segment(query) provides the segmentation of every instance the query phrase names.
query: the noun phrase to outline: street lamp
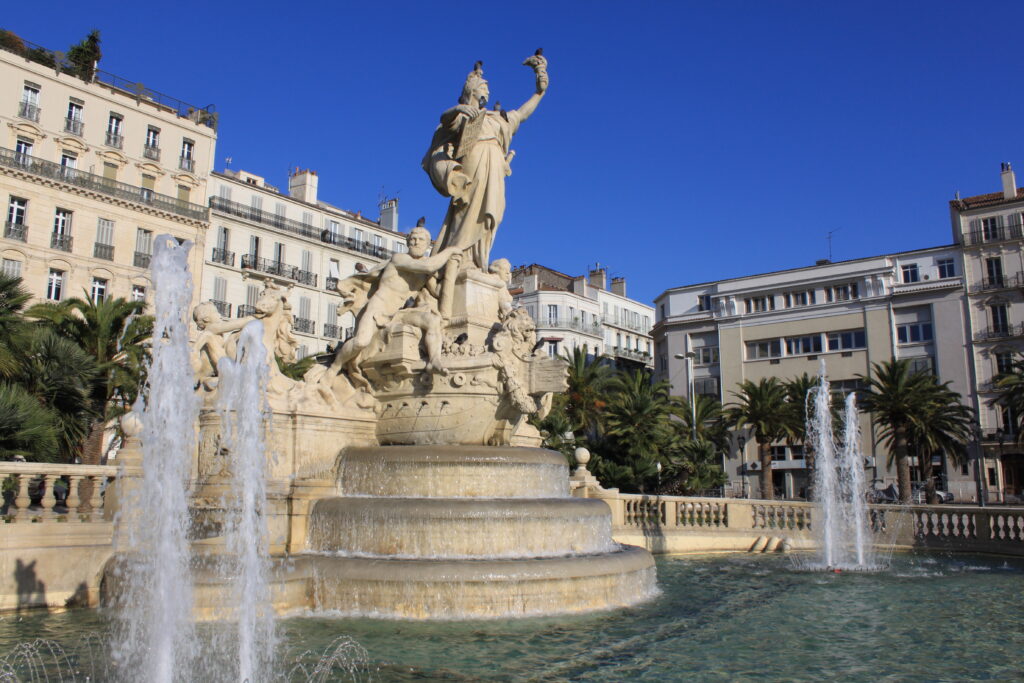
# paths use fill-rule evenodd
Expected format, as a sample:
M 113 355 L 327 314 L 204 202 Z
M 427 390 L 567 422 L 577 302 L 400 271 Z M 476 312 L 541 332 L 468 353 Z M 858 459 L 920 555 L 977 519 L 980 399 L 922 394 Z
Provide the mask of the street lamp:
M 688 400 L 690 404 L 691 412 L 691 438 L 695 441 L 697 438 L 696 411 L 694 391 L 695 384 L 694 383 L 693 371 L 694 359 L 697 357 L 695 352 L 691 351 L 684 354 L 675 354 L 675 359 L 686 360 L 687 375 L 688 383 Z
M 740 435 L 737 439 L 737 444 L 741 459 L 741 466 L 743 471 L 743 475 L 741 479 L 743 498 L 749 498 L 749 493 L 746 470 L 745 450 L 746 440 L 744 436 Z
M 982 430 L 979 422 L 975 422 L 972 426 L 972 431 L 975 438 L 974 470 L 977 502 L 980 507 L 985 507 L 985 493 L 983 489 L 982 470 L 982 466 L 984 450 L 982 444 Z

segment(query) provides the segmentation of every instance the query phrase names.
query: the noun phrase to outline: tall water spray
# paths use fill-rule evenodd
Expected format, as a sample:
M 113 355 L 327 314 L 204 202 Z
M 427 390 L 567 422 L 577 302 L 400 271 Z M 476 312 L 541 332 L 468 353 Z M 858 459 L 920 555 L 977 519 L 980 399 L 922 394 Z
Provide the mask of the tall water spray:
M 141 481 L 126 492 L 119 518 L 121 552 L 124 559 L 119 613 L 121 632 L 112 642 L 112 656 L 120 671 L 132 679 L 163 683 L 172 681 L 180 671 L 188 671 L 197 651 L 192 619 L 192 577 L 190 572 L 188 486 L 195 441 L 194 425 L 198 414 L 188 342 L 188 312 L 192 294 L 192 281 L 186 265 L 191 242 L 180 244 L 169 234 L 156 238 L 151 265 L 155 299 L 155 317 L 151 360 L 148 373 L 146 399 L 134 405 L 142 423 L 143 469 Z
M 247 324 L 240 334 L 235 360 L 225 357 L 218 363 L 218 411 L 221 417 L 222 443 L 230 456 L 231 486 L 226 502 L 225 541 L 228 552 L 223 565 L 232 588 L 232 605 L 237 621 L 237 681 L 263 681 L 271 679 L 275 645 L 273 612 L 268 574 L 269 570 L 266 481 L 268 460 L 266 454 L 264 430 L 271 416 L 266 399 L 266 386 L 269 372 L 267 351 L 263 343 L 263 324 L 257 320 Z
M 814 524 L 822 547 L 821 565 L 828 568 L 855 569 L 864 570 L 874 568 L 868 529 L 868 510 L 865 497 L 867 490 L 855 394 L 851 393 L 845 400 L 843 437 L 841 445 L 836 444 L 833 428 L 830 386 L 822 362 L 818 386 L 810 391 L 807 399 L 809 403 L 807 431 L 814 458 L 814 497 L 819 506 Z

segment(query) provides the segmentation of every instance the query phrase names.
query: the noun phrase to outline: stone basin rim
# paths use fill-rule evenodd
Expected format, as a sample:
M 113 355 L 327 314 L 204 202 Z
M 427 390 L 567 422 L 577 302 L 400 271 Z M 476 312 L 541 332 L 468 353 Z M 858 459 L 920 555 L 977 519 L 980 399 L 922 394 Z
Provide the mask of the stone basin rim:
M 470 497 L 450 498 L 362 496 L 356 497 L 340 496 L 320 499 L 313 505 L 311 516 L 328 515 L 334 512 L 346 512 L 353 515 L 372 514 L 376 516 L 392 515 L 399 511 L 416 510 L 418 519 L 453 520 L 465 517 L 476 519 L 512 519 L 521 514 L 529 514 L 530 519 L 563 519 L 571 515 L 602 518 L 610 516 L 608 506 L 600 499 L 566 497 L 560 498 L 474 498 Z
M 555 465 L 568 468 L 565 456 L 558 452 L 540 448 L 451 445 L 387 445 L 389 446 L 353 447 L 345 449 L 339 457 L 343 466 L 348 463 L 385 462 L 407 464 L 438 464 L 449 463 L 465 465 Z

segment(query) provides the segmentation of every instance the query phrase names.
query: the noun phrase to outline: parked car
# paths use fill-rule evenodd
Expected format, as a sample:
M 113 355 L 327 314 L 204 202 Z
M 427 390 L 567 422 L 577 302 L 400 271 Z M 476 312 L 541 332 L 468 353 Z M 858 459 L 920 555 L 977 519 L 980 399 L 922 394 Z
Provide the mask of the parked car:
M 924 482 L 917 482 L 912 485 L 912 502 L 916 504 L 928 504 L 926 488 Z M 953 494 L 942 490 L 936 489 L 935 493 L 938 497 L 939 503 L 946 504 L 950 504 L 954 502 L 954 498 Z

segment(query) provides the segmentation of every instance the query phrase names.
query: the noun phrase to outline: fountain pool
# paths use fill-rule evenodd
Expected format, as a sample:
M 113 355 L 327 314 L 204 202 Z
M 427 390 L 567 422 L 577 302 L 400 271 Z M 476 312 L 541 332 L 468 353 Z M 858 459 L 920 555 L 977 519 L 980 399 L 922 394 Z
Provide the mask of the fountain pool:
M 874 574 L 853 573 L 829 574 L 799 571 L 792 556 L 739 555 L 661 557 L 656 563 L 662 596 L 642 606 L 583 616 L 453 622 L 425 622 L 336 618 L 325 615 L 279 619 L 278 666 L 294 680 L 308 680 L 322 654 L 341 636 L 351 637 L 366 650 L 367 664 L 354 678 L 339 669 L 319 680 L 417 681 L 684 680 L 921 680 L 1014 679 L 1020 676 L 1024 647 L 1017 596 L 1024 577 L 1024 560 L 992 557 L 897 554 L 888 569 Z M 72 650 L 86 633 L 100 633 L 109 625 L 102 611 L 79 611 L 53 614 L 8 614 L 0 617 L 0 660 L 18 644 L 40 638 L 56 640 Z M 102 646 L 92 649 L 103 657 Z

